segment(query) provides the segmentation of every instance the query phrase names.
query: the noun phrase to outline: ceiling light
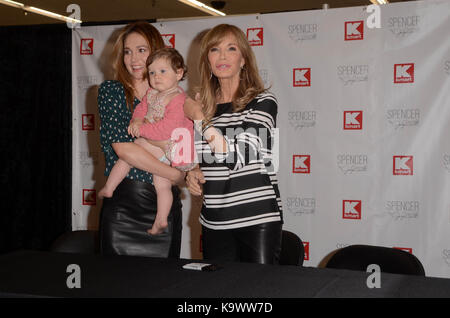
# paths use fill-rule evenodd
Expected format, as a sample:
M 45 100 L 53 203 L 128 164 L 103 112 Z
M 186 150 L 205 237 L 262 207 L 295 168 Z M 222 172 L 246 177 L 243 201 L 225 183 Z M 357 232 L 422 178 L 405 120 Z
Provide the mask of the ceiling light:
M 201 2 L 194 0 L 178 0 L 178 1 L 207 13 L 211 15 L 218 16 L 225 16 L 226 14 L 213 8 L 206 5 Z
M 22 3 L 17 2 L 9 0 L 0 0 L 0 4 L 2 4 L 21 9 L 25 11 L 30 12 L 49 17 L 55 19 L 74 24 L 81 24 L 82 22 L 83 21 L 79 20 L 54 13 L 49 11 L 34 7 L 22 4 Z
M 13 1 L 7 0 L 0 0 L 0 3 L 14 7 L 23 9 L 24 5 L 24 4 Z
M 378 5 L 383 4 L 387 4 L 388 2 L 388 0 L 370 0 L 373 4 Z

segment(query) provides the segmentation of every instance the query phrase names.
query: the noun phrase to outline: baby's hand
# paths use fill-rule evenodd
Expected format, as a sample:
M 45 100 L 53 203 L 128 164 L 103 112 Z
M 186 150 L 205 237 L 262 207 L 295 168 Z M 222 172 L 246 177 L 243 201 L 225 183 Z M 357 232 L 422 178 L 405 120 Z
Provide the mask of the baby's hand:
M 128 134 L 130 134 L 132 136 L 137 138 L 140 137 L 140 128 L 142 125 L 144 121 L 139 119 L 134 119 L 131 123 L 128 128 Z

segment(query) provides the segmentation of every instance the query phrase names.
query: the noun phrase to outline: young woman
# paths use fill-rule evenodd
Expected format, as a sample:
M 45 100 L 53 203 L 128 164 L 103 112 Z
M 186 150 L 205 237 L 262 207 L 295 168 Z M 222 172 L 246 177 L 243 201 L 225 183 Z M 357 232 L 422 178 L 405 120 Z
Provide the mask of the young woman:
M 176 183 L 183 180 L 185 173 L 161 162 L 140 146 L 134 143 L 132 137 L 128 133 L 127 129 L 131 119 L 133 110 L 143 98 L 149 88 L 147 77 L 146 59 L 151 52 L 163 48 L 164 43 L 160 34 L 153 26 L 146 22 L 135 22 L 124 27 L 117 40 L 114 47 L 115 60 L 114 67 L 116 80 L 103 82 L 100 86 L 98 92 L 98 105 L 101 122 L 100 133 L 101 146 L 104 153 L 106 166 L 105 175 L 109 174 L 116 161 L 120 158 L 133 167 L 123 181 L 118 185 L 111 198 L 104 198 L 101 212 L 100 227 L 101 251 L 106 254 L 113 254 L 164 257 L 179 257 L 181 242 L 181 204 L 178 188 L 172 188 L 173 194 L 173 201 L 166 230 L 157 236 L 152 236 L 147 233 L 147 229 L 151 228 L 155 220 L 157 208 L 157 197 L 153 182 L 152 174 L 157 174 Z
M 177 85 L 183 79 L 187 69 L 182 56 L 178 51 L 172 48 L 165 48 L 153 52 L 147 59 L 146 63 L 150 86 L 145 96 L 139 105 L 135 108 L 131 122 L 128 128 L 128 133 L 134 137 L 140 137 L 134 141 L 143 147 L 161 161 L 183 171 L 188 171 L 194 167 L 193 130 L 193 122 L 186 117 L 183 108 L 186 97 L 185 92 Z M 167 220 L 169 215 L 173 200 L 170 180 L 154 174 L 153 179 L 158 198 L 157 203 L 157 215 L 152 227 L 146 231 L 152 235 L 157 235 L 163 232 L 168 226 Z M 132 167 L 123 160 L 119 159 L 114 166 L 103 189 L 99 193 L 99 197 L 111 197 L 117 187 L 128 174 Z

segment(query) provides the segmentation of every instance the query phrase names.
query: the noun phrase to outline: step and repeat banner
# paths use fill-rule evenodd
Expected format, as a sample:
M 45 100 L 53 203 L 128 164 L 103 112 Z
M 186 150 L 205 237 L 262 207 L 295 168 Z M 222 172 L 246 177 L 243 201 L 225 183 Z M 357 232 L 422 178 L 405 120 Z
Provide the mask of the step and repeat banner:
M 187 80 L 181 84 L 190 93 L 199 84 L 198 67 L 199 45 L 203 32 L 220 23 L 234 24 L 244 30 L 257 57 L 260 73 L 266 85 L 277 96 L 279 107 L 277 125 L 279 129 L 278 176 L 283 203 L 285 229 L 296 233 L 303 241 L 305 248 L 305 266 L 322 266 L 335 250 L 353 244 L 365 244 L 399 248 L 416 255 L 424 265 L 427 276 L 450 277 L 450 1 L 431 0 L 379 6 L 374 12 L 361 7 L 256 15 L 154 22 L 167 46 L 174 47 L 183 55 L 189 68 Z M 121 25 L 82 27 L 73 31 L 72 75 L 73 79 L 73 171 L 72 224 L 74 230 L 97 228 L 101 204 L 96 194 L 104 183 L 104 158 L 99 145 L 99 118 L 96 99 L 98 86 L 104 79 L 112 79 L 111 49 Z M 198 218 L 201 200 L 192 196 L 183 188 L 183 235 L 181 258 L 201 258 L 200 229 Z

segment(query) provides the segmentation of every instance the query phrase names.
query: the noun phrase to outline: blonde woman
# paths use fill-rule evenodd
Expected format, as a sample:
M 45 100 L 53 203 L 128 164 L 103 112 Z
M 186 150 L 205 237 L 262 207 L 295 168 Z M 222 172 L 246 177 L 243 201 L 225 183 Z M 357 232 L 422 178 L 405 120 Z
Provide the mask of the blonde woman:
M 202 243 L 204 259 L 221 261 L 235 261 L 274 264 L 278 262 L 281 246 L 282 212 L 280 195 L 277 184 L 275 171 L 271 168 L 271 144 L 277 116 L 277 102 L 275 96 L 265 89 L 259 74 L 255 57 L 245 35 L 240 29 L 233 25 L 221 24 L 208 31 L 202 40 L 200 61 L 201 87 L 196 102 L 190 101 L 185 104 L 185 113 L 196 122 L 196 128 L 202 135 L 202 140 L 195 143 L 200 162 L 198 168 L 188 172 L 186 180 L 190 192 L 194 195 L 203 195 L 203 205 L 200 217 L 202 228 Z

